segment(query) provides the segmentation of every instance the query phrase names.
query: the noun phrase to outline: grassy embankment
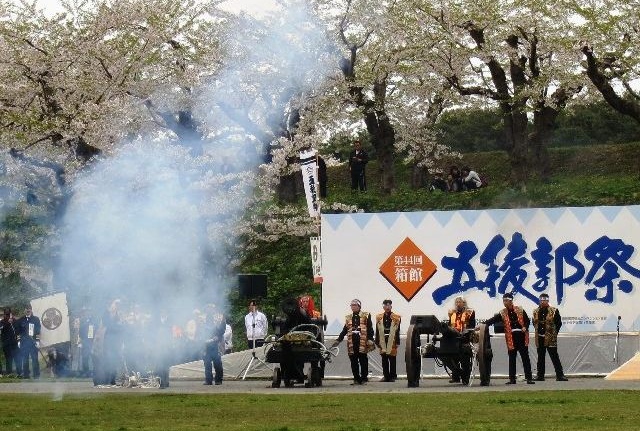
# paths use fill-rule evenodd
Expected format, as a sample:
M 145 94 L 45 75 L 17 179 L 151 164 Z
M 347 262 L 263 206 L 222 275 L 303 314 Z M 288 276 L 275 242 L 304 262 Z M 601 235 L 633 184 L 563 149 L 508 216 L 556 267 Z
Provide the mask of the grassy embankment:
M 368 193 L 351 193 L 347 166 L 329 168 L 329 203 L 338 202 L 357 204 L 367 212 L 471 209 L 576 206 L 625 205 L 640 203 L 640 143 L 550 149 L 551 167 L 551 179 L 547 182 L 531 180 L 524 189 L 513 187 L 509 184 L 509 161 L 505 152 L 472 153 L 463 155 L 463 159 L 452 162 L 460 167 L 466 165 L 488 177 L 490 186 L 471 193 L 452 193 L 430 192 L 426 189 L 412 190 L 409 185 L 407 168 L 399 164 L 397 170 L 397 192 L 390 196 L 382 196 L 378 191 L 377 163 L 373 160 L 367 168 Z M 449 163 L 443 163 L 442 168 L 448 170 Z

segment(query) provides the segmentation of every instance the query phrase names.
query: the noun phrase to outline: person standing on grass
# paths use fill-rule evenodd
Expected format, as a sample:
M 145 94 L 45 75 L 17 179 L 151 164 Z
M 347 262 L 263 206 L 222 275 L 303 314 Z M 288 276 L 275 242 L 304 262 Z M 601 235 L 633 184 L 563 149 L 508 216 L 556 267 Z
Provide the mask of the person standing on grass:
M 366 189 L 366 181 L 365 168 L 369 158 L 367 152 L 363 149 L 359 140 L 354 141 L 354 147 L 349 156 L 349 167 L 351 178 L 351 190 L 354 191 L 359 190 L 365 193 Z

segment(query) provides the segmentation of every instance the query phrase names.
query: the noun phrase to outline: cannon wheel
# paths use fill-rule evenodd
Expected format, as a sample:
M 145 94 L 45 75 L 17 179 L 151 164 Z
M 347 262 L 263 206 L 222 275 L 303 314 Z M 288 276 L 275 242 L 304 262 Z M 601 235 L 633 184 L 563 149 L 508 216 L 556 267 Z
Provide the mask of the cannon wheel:
M 489 386 L 491 375 L 491 364 L 493 356 L 490 340 L 489 328 L 484 324 L 479 324 L 479 337 L 477 357 L 480 379 L 480 386 Z
M 408 387 L 418 387 L 419 385 L 421 363 L 421 359 L 419 351 L 420 343 L 420 333 L 416 330 L 415 325 L 410 325 L 407 331 L 406 337 L 405 360 L 408 384 Z
M 279 388 L 281 384 L 281 377 L 282 379 L 281 371 L 280 367 L 274 367 L 272 381 L 272 388 Z

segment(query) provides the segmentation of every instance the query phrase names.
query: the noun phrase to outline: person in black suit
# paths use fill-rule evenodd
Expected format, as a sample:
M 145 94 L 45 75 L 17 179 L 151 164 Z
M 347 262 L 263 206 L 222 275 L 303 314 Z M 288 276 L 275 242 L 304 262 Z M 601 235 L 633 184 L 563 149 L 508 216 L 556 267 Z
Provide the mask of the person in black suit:
M 356 140 L 354 143 L 354 149 L 350 152 L 349 159 L 349 166 L 351 177 L 351 189 L 354 190 L 366 191 L 366 184 L 365 167 L 369 160 L 368 155 L 362 148 L 360 141 Z
M 5 308 L 3 317 L 0 321 L 0 338 L 5 359 L 5 370 L 7 375 L 13 374 L 13 368 L 12 364 L 15 364 L 15 368 L 17 376 L 21 376 L 22 372 L 22 364 L 19 353 L 17 336 L 16 323 L 10 308 Z
M 221 385 L 223 380 L 223 368 L 221 356 L 224 351 L 224 334 L 226 327 L 226 321 L 223 314 L 217 311 L 213 305 L 209 305 L 207 308 L 205 324 L 199 337 L 204 342 L 203 355 L 205 378 L 204 385 L 212 385 L 215 381 L 215 385 Z
M 30 378 L 29 358 L 31 360 L 32 370 L 34 379 L 39 379 L 40 375 L 39 359 L 38 355 L 39 351 L 40 343 L 41 324 L 40 319 L 32 314 L 32 308 L 29 304 L 25 309 L 25 315 L 16 321 L 16 327 L 21 359 L 22 357 L 22 378 Z
M 317 159 L 318 167 L 318 180 L 319 186 L 320 198 L 327 198 L 327 180 L 328 180 L 326 163 L 322 157 L 318 155 Z

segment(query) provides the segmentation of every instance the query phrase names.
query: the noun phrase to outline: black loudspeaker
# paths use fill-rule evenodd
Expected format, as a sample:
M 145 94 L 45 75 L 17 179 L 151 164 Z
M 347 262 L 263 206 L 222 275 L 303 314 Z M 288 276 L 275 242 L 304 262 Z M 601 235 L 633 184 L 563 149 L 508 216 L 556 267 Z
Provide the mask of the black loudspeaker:
M 267 296 L 267 274 L 238 274 L 238 280 L 239 292 L 240 296 L 247 299 L 258 298 L 262 297 L 263 298 Z

